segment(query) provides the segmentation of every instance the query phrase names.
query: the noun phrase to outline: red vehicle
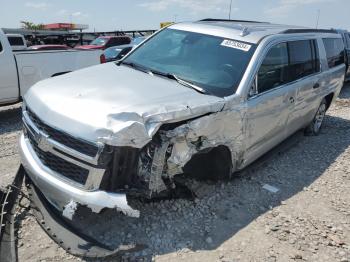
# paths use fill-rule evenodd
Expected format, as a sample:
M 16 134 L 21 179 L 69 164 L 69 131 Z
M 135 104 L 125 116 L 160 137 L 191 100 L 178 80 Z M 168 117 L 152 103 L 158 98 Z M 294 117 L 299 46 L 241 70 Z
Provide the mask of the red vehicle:
M 94 40 L 88 45 L 83 45 L 75 48 L 82 49 L 99 49 L 104 50 L 110 47 L 128 44 L 132 43 L 131 42 L 131 38 L 127 36 L 100 36 Z
M 72 49 L 71 47 L 64 45 L 36 45 L 28 47 L 28 49 L 33 50 L 68 50 Z

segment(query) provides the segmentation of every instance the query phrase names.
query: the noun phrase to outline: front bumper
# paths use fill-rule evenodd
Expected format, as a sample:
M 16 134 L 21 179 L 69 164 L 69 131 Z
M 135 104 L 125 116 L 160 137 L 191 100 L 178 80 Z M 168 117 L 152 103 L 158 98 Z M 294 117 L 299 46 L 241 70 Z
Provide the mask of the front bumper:
M 138 210 L 134 210 L 128 205 L 127 198 L 125 194 L 110 193 L 98 190 L 92 191 L 86 191 L 80 188 L 75 187 L 59 177 L 61 176 L 43 165 L 36 155 L 28 139 L 22 134 L 20 140 L 20 151 L 22 164 L 30 178 L 36 186 L 43 194 L 51 204 L 52 204 L 58 209 L 62 211 L 73 203 L 76 203 L 80 205 L 89 207 L 94 212 L 98 213 L 105 208 L 116 209 L 131 217 L 139 217 L 140 214 Z

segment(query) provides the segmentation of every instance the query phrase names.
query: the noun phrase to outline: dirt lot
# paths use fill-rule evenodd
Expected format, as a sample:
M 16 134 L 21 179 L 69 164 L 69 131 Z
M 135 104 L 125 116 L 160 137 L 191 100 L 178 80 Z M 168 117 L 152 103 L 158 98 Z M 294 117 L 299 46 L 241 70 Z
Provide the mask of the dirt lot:
M 204 183 L 195 183 L 194 189 L 198 197 L 195 201 L 180 199 L 145 204 L 137 203 L 141 211 L 141 218 L 137 219 L 126 218 L 112 210 L 101 215 L 93 215 L 81 208 L 73 219 L 76 226 L 84 228 L 89 235 L 114 248 L 122 244 L 146 244 L 148 247 L 136 253 L 108 259 L 108 261 L 117 261 L 121 259 L 127 261 L 180 261 L 333 261 L 350 262 L 350 85 L 343 88 L 341 95 L 334 106 L 329 110 L 321 135 L 317 137 L 305 137 L 300 133 L 296 134 L 256 163 L 240 173 L 230 182 L 212 184 Z M 54 243 L 41 229 L 35 221 L 30 210 L 23 208 L 19 215 L 19 261 L 85 261 L 68 254 Z M 11 181 L 19 165 L 17 140 L 21 127 L 20 109 L 18 105 L 1 109 L 0 114 L 0 186 L 4 186 Z M 272 193 L 262 187 L 267 184 L 279 190 Z

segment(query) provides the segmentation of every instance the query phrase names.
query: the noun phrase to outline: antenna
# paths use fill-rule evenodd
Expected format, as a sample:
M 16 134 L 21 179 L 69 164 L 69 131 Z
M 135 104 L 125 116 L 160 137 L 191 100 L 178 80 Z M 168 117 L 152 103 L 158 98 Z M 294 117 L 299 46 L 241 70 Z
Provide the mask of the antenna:
M 318 29 L 320 14 L 320 9 L 318 9 L 317 12 L 316 27 L 316 29 Z
M 229 15 L 229 21 L 231 19 L 231 15 L 232 5 L 232 0 L 230 2 Z

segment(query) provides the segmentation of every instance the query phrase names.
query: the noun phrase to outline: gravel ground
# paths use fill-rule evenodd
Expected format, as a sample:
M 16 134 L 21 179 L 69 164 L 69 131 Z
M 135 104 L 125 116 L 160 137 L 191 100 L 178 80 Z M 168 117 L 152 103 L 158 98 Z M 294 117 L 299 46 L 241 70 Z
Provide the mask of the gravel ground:
M 133 203 L 141 212 L 141 219 L 127 218 L 113 211 L 108 211 L 100 215 L 92 214 L 86 209 L 79 209 L 73 220 L 76 227 L 84 229 L 89 235 L 110 246 L 145 244 L 145 248 L 135 253 L 126 254 L 108 259 L 107 261 L 205 261 L 333 261 L 350 262 L 350 85 L 344 87 L 340 97 L 328 112 L 322 132 L 319 137 L 304 137 L 300 131 L 261 159 L 235 176 L 231 181 L 211 184 L 202 182 L 194 182 L 192 188 L 198 197 L 194 201 L 185 199 L 167 200 L 149 203 Z M 68 254 L 54 243 L 41 229 L 31 214 L 30 210 L 22 208 L 19 215 L 19 261 L 86 261 Z M 19 165 L 19 160 L 16 140 L 20 132 L 20 105 L 0 109 L 0 140 L 0 186 L 4 186 L 11 181 Z

